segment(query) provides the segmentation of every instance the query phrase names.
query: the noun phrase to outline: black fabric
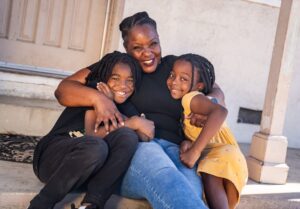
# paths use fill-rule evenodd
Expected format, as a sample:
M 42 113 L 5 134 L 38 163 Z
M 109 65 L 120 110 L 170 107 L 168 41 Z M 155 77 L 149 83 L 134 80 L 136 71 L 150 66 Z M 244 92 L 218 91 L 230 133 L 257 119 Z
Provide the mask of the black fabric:
M 171 96 L 166 83 L 168 77 L 177 56 L 170 55 L 161 59 L 161 62 L 154 73 L 148 74 L 144 73 L 142 77 L 142 81 L 140 86 L 130 98 L 130 99 L 123 104 L 120 105 L 120 110 L 128 116 L 139 115 L 143 112 L 145 114 L 147 119 L 149 119 L 153 121 L 155 125 L 155 137 L 164 139 L 172 142 L 178 144 L 183 140 L 183 134 L 180 121 L 182 112 L 183 111 L 180 100 L 174 100 Z M 88 69 L 92 69 L 97 63 L 89 66 Z
M 71 138 L 68 136 L 55 136 L 48 145 L 46 149 L 41 152 L 39 158 L 39 162 L 33 161 L 36 168 L 36 173 L 38 177 L 45 185 L 38 195 L 31 201 L 31 207 L 42 209 L 51 208 L 69 192 L 83 186 L 86 190 L 86 195 L 83 202 L 89 203 L 93 203 L 102 209 L 105 203 L 112 193 L 117 187 L 123 174 L 126 170 L 135 151 L 138 143 L 138 138 L 133 130 L 124 127 L 116 130 L 107 135 L 104 139 L 98 137 L 86 136 L 75 138 Z
M 84 124 L 85 112 L 91 107 L 66 107 L 51 130 L 48 134 L 40 139 L 34 151 L 33 164 L 33 168 L 34 172 L 39 179 L 46 184 L 40 192 L 31 202 L 31 206 L 41 209 L 52 208 L 54 204 L 62 199 L 69 191 L 85 184 L 87 184 L 86 202 L 90 202 L 96 204 L 100 209 L 112 193 L 111 189 L 115 189 L 122 175 L 126 170 L 137 146 L 138 138 L 136 134 L 133 130 L 126 128 L 121 128 L 109 134 L 103 139 L 99 137 L 85 136 Z M 92 186 L 88 183 L 91 182 Z
M 172 98 L 167 86 L 166 82 L 174 62 L 176 58 L 175 56 L 167 56 L 162 58 L 161 62 L 154 73 L 148 74 L 143 74 L 142 83 L 140 87 L 131 98 L 131 102 L 135 107 L 139 113 L 144 113 L 147 119 L 154 121 L 155 125 L 155 137 L 165 139 L 174 143 L 178 144 L 182 141 L 183 137 L 180 121 L 182 112 L 183 111 L 180 100 L 175 100 Z
M 39 164 L 39 159 L 42 152 L 47 148 L 49 144 L 53 142 L 53 140 L 57 140 L 57 136 L 65 136 L 70 138 L 71 136 L 70 137 L 71 132 L 75 132 L 78 131 L 84 134 L 84 121 L 85 111 L 89 108 L 83 107 L 66 107 L 56 122 L 54 126 L 51 130 L 46 136 L 42 137 L 35 149 L 33 159 L 36 163 L 33 164 L 33 168 L 36 175 L 37 173 L 37 167 Z

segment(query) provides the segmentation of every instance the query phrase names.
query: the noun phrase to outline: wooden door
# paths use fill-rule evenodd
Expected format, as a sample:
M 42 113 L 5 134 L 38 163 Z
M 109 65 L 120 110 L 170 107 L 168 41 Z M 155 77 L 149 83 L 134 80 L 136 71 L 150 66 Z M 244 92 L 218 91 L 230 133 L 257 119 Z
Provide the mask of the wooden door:
M 56 69 L 69 70 L 73 71 L 86 66 L 96 61 L 100 58 L 101 47 L 105 25 L 106 11 L 108 0 L 0 0 L 0 61 L 35 67 L 43 67 Z

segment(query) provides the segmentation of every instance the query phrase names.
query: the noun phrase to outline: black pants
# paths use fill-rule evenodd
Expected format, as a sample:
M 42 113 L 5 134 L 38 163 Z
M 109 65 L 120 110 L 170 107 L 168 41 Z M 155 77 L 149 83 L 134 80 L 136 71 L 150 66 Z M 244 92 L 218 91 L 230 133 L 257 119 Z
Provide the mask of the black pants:
M 65 197 L 67 193 L 74 189 L 84 186 L 87 190 L 83 202 L 94 203 L 100 208 L 103 208 L 105 203 L 116 188 L 121 179 L 122 175 L 127 169 L 131 159 L 137 147 L 138 142 L 138 138 L 133 130 L 126 128 L 120 128 L 110 133 L 103 139 L 97 137 L 87 136 L 76 138 L 65 137 L 59 136 L 59 139 L 54 139 L 41 154 L 39 158 L 38 169 L 37 173 L 38 177 L 45 185 L 38 194 L 31 202 L 31 207 L 41 209 L 49 209 L 54 207 L 54 205 Z

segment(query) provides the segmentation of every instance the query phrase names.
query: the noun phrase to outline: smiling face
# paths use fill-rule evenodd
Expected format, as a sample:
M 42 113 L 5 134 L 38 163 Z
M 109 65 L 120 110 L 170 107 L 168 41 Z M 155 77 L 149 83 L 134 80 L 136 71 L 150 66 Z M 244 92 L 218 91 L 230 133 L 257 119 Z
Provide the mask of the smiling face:
M 201 82 L 199 82 L 199 74 L 197 70 L 195 68 L 194 73 L 194 78 L 192 82 L 192 67 L 191 63 L 183 60 L 177 60 L 174 64 L 169 76 L 167 80 L 167 84 L 168 88 L 170 91 L 172 98 L 176 99 L 180 99 L 186 94 L 191 91 L 198 90 L 202 89 L 204 84 Z
M 119 63 L 114 66 L 112 73 L 107 82 L 107 84 L 111 90 L 114 96 L 114 101 L 119 104 L 125 102 L 128 97 L 131 96 L 134 90 L 134 81 L 132 73 L 130 68 L 127 64 L 121 63 Z
M 128 54 L 134 57 L 139 63 L 145 73 L 151 73 L 156 70 L 157 66 L 160 62 L 161 56 L 161 49 L 157 32 L 154 27 L 148 24 L 142 25 L 137 25 L 131 28 L 125 41 L 124 42 L 124 46 Z

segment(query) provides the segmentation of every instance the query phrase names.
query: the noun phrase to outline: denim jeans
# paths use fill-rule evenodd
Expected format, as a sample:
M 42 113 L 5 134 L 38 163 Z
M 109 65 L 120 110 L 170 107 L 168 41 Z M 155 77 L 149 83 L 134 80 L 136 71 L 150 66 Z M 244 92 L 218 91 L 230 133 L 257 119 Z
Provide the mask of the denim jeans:
M 179 158 L 179 146 L 163 139 L 154 139 L 149 142 L 140 142 L 138 148 L 124 177 L 121 187 L 121 195 L 129 198 L 138 199 L 147 199 L 154 209 L 202 209 L 207 208 L 202 199 L 202 185 L 200 177 L 196 173 L 196 167 L 189 169 L 182 164 Z

